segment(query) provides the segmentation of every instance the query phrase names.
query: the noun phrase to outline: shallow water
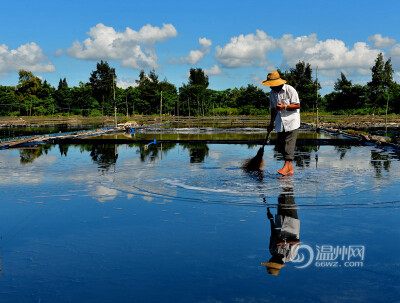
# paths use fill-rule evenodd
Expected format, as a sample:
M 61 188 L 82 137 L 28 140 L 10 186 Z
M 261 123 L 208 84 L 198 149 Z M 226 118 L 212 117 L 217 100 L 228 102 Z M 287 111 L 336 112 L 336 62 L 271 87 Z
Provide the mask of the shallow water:
M 275 173 L 283 163 L 273 146 L 266 146 L 262 173 L 247 173 L 240 168 L 241 162 L 257 153 L 258 146 L 213 144 L 151 144 L 146 151 L 143 145 L 53 145 L 31 150 L 0 150 L 0 215 L 1 259 L 0 302 L 266 302 L 280 300 L 287 302 L 395 302 L 400 294 L 399 194 L 400 166 L 398 155 L 370 146 L 345 146 L 299 147 L 296 153 L 294 176 L 281 178 Z M 266 214 L 268 207 L 273 215 L 277 214 L 278 202 L 286 201 L 287 196 L 294 199 L 300 224 L 300 246 L 296 257 L 281 269 L 278 276 L 269 275 L 262 263 L 269 261 L 270 223 Z
M 97 127 L 89 125 L 79 125 L 73 126 L 65 124 L 58 125 L 43 127 L 45 126 L 39 126 L 35 127 L 35 126 L 4 127 L 0 127 L 0 139 L 20 137 L 21 136 L 28 136 L 48 134 L 52 133 L 65 132 L 77 131 L 82 130 L 87 130 L 92 129 Z
M 242 140 L 244 141 L 249 140 L 264 139 L 267 133 L 266 128 L 221 128 L 205 127 L 203 128 L 166 128 L 162 129 L 158 128 L 148 128 L 132 130 L 132 133 L 128 132 L 122 132 L 114 134 L 91 137 L 93 139 L 119 139 L 134 140 L 138 139 L 153 140 L 180 140 L 184 141 L 197 140 L 210 140 L 214 141 L 223 140 Z M 314 131 L 309 131 L 302 129 L 298 134 L 298 139 L 327 139 L 332 137 L 322 132 L 318 133 Z M 277 132 L 272 132 L 269 138 L 272 139 L 277 139 Z

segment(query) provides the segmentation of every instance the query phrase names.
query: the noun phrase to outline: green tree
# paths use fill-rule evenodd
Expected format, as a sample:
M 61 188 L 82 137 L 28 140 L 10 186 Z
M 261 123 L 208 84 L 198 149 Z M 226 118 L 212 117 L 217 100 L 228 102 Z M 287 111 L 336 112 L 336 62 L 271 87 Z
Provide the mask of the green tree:
M 139 113 L 146 114 L 150 114 L 159 112 L 160 100 L 160 94 L 158 76 L 155 72 L 155 70 L 151 70 L 148 75 L 142 70 L 139 75 L 139 79 L 136 82 L 138 86 L 137 87 L 139 91 L 140 95 L 140 102 L 136 105 L 136 109 Z
M 222 113 L 226 113 L 226 114 L 231 111 L 232 112 L 228 105 L 227 104 L 228 96 L 227 91 L 229 90 L 219 91 L 208 89 L 207 89 L 206 96 L 207 100 L 209 100 L 209 104 L 208 113 L 210 115 L 219 115 Z
M 389 90 L 393 87 L 394 83 L 393 78 L 394 71 L 391 62 L 391 58 L 389 58 L 385 63 L 383 71 L 383 84 L 386 89 Z
M 372 74 L 371 80 L 367 85 L 369 89 L 370 97 L 370 102 L 369 106 L 375 110 L 379 109 L 384 110 L 388 104 L 391 108 L 395 109 L 396 107 L 395 101 L 397 93 L 396 85 L 393 79 L 394 70 L 393 70 L 390 57 L 385 63 L 382 52 L 377 57 L 374 65 L 371 69 Z
M 383 91 L 384 85 L 384 72 L 383 74 L 384 68 L 384 63 L 383 54 L 381 53 L 380 52 L 375 60 L 375 65 L 371 68 L 372 74 L 372 78 L 370 82 L 368 84 L 373 91 L 377 93 L 381 93 Z
M 390 102 L 390 106 L 393 112 L 397 114 L 400 114 L 400 85 L 396 83 L 394 83 L 392 89 L 391 88 Z
M 190 68 L 189 74 L 188 83 L 183 85 L 179 90 L 180 92 L 180 100 L 184 100 L 183 104 L 187 104 L 186 111 L 186 115 L 190 114 L 199 115 L 205 115 L 209 102 L 206 98 L 206 91 L 209 84 L 209 80 L 208 77 L 201 68 Z
M 62 112 L 67 112 L 69 115 L 71 112 L 71 108 L 73 104 L 73 100 L 72 92 L 68 85 L 66 78 L 62 79 L 60 79 L 57 90 L 54 93 L 54 97 L 57 108 L 57 111 Z
M 394 69 L 392 68 L 391 59 L 390 57 L 385 63 L 383 71 L 383 79 L 385 91 L 386 106 L 388 111 L 390 111 L 395 110 L 396 106 L 396 100 L 395 102 L 396 97 L 398 94 L 398 86 L 393 80 Z
M 45 80 L 39 88 L 37 92 L 37 96 L 40 101 L 40 105 L 34 108 L 34 110 L 35 114 L 39 114 L 44 115 L 54 114 L 56 110 L 55 92 L 55 88 L 53 87 Z
M 58 88 L 56 89 L 60 90 L 64 88 L 68 88 L 68 84 L 66 78 L 62 79 L 60 78 L 58 86 Z
M 237 105 L 241 114 L 249 115 L 250 114 L 266 114 L 269 107 L 269 103 L 267 95 L 262 89 L 255 86 L 255 85 L 250 84 L 245 88 L 241 87 L 239 91 L 240 93 L 237 99 Z
M 113 93 L 116 88 L 116 81 L 117 77 L 115 72 L 115 68 L 110 67 L 107 61 L 102 62 L 102 60 L 96 64 L 96 70 L 92 71 L 89 80 L 88 84 L 92 87 L 92 95 L 98 102 L 101 106 L 103 114 L 104 113 L 112 113 L 114 108 Z
M 312 78 L 312 72 L 311 65 L 303 61 L 300 61 L 296 64 L 295 68 L 291 68 L 289 72 L 282 72 L 278 70 L 281 76 L 281 78 L 287 80 L 287 84 L 291 85 L 297 90 L 301 104 L 302 111 L 304 110 L 306 111 L 312 108 L 315 103 L 317 99 L 317 83 Z M 318 83 L 318 90 L 321 89 L 320 83 Z M 318 99 L 320 98 L 318 95 Z
M 347 79 L 344 73 L 342 72 L 341 71 L 341 75 L 340 79 L 338 78 L 334 85 L 334 90 L 337 91 L 343 91 L 347 87 L 351 87 L 352 85 L 352 81 Z
M 378 108 L 383 107 L 386 102 L 384 94 L 386 90 L 385 80 L 387 80 L 388 75 L 385 75 L 384 71 L 385 67 L 385 64 L 382 53 L 379 53 L 375 61 L 374 65 L 371 69 L 372 74 L 372 78 L 368 85 L 371 98 L 370 99 L 371 103 L 370 106 L 375 110 Z
M 38 77 L 34 76 L 32 72 L 24 70 L 19 70 L 19 80 L 18 84 L 16 88 L 16 96 L 19 102 L 18 109 L 21 116 L 23 114 L 28 115 L 32 115 L 32 108 L 37 105 L 38 101 L 37 94 L 39 89 L 41 85 L 41 81 Z
M 176 86 L 168 82 L 167 79 L 162 80 L 164 81 L 159 82 L 159 88 L 162 93 L 163 114 L 172 114 L 176 115 L 177 113 L 177 103 L 178 99 L 177 90 Z
M 352 81 L 347 79 L 344 73 L 342 71 L 339 79 L 338 78 L 334 84 L 334 89 L 335 91 L 330 94 L 326 95 L 325 97 L 327 101 L 327 106 L 328 110 L 332 110 L 334 111 L 342 109 L 347 109 L 352 108 L 350 103 L 351 99 L 351 95 Z
M 240 92 L 238 88 L 233 88 L 235 89 L 229 89 L 225 90 L 225 93 L 222 99 L 223 103 L 223 107 L 236 108 L 237 106 L 238 99 L 240 95 Z
M 91 114 L 93 110 L 99 107 L 99 103 L 96 99 L 92 97 L 92 87 L 86 83 L 80 82 L 78 87 L 73 87 L 70 91 L 71 98 L 73 102 L 74 113 L 82 115 L 87 116 Z
M 0 86 L 0 115 L 3 116 L 19 114 L 19 101 L 16 96 L 15 93 L 15 87 L 7 86 Z
M 189 86 L 185 84 L 183 84 L 183 86 L 179 88 L 179 96 L 180 110 L 180 114 L 183 115 L 189 116 L 198 115 L 200 112 L 200 108 L 198 105 L 198 99 L 199 97 L 197 88 L 193 86 Z
M 204 88 L 205 90 L 209 85 L 209 79 L 207 75 L 205 75 L 204 71 L 200 68 L 191 68 L 189 72 L 189 77 L 188 86 L 199 86 Z
M 147 107 L 143 105 L 143 101 L 140 97 L 140 92 L 138 88 L 130 86 L 125 91 L 126 101 L 128 104 L 129 113 L 130 115 L 134 115 L 136 113 L 142 113 L 141 108 L 145 108 Z
M 327 109 L 333 111 L 355 109 L 365 109 L 368 98 L 368 93 L 367 89 L 363 86 L 359 85 L 352 85 L 352 81 L 347 79 L 344 73 L 342 71 L 339 79 L 338 78 L 334 85 L 334 89 L 335 91 L 325 96 L 326 104 Z

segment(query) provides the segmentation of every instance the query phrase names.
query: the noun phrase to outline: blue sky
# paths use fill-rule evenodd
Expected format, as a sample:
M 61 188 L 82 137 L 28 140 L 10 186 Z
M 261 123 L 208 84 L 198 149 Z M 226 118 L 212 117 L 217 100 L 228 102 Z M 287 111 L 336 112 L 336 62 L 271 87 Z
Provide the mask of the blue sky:
M 355 83 L 365 84 L 371 77 L 370 68 L 379 52 L 383 52 L 385 59 L 391 58 L 396 73 L 395 80 L 400 83 L 400 24 L 399 20 L 400 2 L 391 0 L 384 3 L 377 1 L 288 1 L 272 3 L 251 0 L 236 2 L 220 0 L 196 2 L 186 1 L 84 1 L 29 1 L 21 0 L 2 3 L 0 23 L 1 27 L 0 44 L 0 85 L 16 85 L 18 81 L 18 69 L 27 69 L 56 86 L 60 78 L 66 78 L 70 86 L 77 86 L 80 81 L 87 82 L 98 61 L 105 60 L 116 69 L 119 86 L 124 87 L 134 83 L 141 69 L 148 71 L 154 67 L 161 80 L 165 78 L 179 87 L 183 83 L 187 83 L 187 73 L 191 67 L 202 67 L 210 77 L 210 88 L 220 90 L 254 84 L 259 85 L 269 72 L 278 68 L 286 70 L 303 60 L 310 63 L 315 74 L 317 65 L 323 94 L 332 91 L 334 82 L 342 71 Z

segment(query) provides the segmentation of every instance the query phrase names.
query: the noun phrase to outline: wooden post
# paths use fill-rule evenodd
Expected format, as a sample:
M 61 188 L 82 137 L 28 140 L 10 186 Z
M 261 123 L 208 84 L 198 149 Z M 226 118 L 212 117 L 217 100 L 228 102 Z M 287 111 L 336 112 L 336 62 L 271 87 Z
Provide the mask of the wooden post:
M 385 136 L 387 136 L 388 122 L 388 107 L 389 99 L 389 95 L 388 93 L 387 98 L 386 110 L 385 119 Z
M 161 92 L 160 107 L 160 119 L 162 119 L 162 90 Z
M 177 107 L 177 115 L 179 118 L 179 95 L 178 93 Z
M 127 97 L 126 95 L 126 118 L 129 118 L 128 106 Z
M 319 124 L 319 120 L 318 103 L 318 67 L 317 65 L 316 72 L 316 93 L 317 91 L 316 99 L 316 128 L 318 131 Z
M 117 127 L 117 110 L 115 96 L 115 86 L 114 82 L 115 84 L 114 73 L 113 75 L 113 91 L 114 107 L 114 113 L 115 127 Z
M 31 121 L 32 111 L 32 101 L 33 103 L 32 98 L 31 96 L 30 108 L 29 113 L 29 125 L 31 125 Z

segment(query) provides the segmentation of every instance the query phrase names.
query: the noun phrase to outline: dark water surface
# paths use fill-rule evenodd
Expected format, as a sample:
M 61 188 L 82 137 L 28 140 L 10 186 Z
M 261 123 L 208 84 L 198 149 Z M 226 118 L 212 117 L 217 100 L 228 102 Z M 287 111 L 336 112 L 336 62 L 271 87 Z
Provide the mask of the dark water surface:
M 180 140 L 184 141 L 197 140 L 210 140 L 214 141 L 223 140 L 243 140 L 243 141 L 260 139 L 261 140 L 266 137 L 267 130 L 264 128 L 221 128 L 206 127 L 202 128 L 152 128 L 136 129 L 133 133 L 125 132 L 121 132 L 109 135 L 109 134 L 91 137 L 93 139 L 120 139 L 133 140 L 137 139 L 154 140 Z M 333 137 L 321 132 L 317 133 L 314 131 L 309 131 L 302 129 L 298 134 L 298 139 L 327 139 Z M 275 132 L 270 133 L 270 139 L 277 139 L 277 133 Z
M 65 132 L 69 132 L 81 130 L 87 130 L 96 128 L 96 126 L 86 125 L 81 125 L 73 126 L 65 124 L 49 126 L 46 127 L 42 126 L 35 127 L 35 126 L 4 127 L 0 127 L 0 139 L 20 137 L 21 136 L 30 136 L 48 134 L 52 133 Z
M 0 302 L 289 302 L 398 302 L 400 293 L 400 186 L 400 164 L 397 155 L 372 146 L 350 147 L 324 146 L 319 148 L 303 146 L 296 151 L 295 176 L 280 178 L 276 173 L 283 161 L 271 145 L 266 147 L 262 174 L 248 174 L 240 168 L 241 161 L 255 155 L 258 148 L 241 145 L 151 144 L 147 151 L 143 145 L 52 145 L 30 150 L 0 150 L 0 215 L 1 257 Z M 266 207 L 274 214 L 286 207 L 286 216 L 297 216 L 300 222 L 300 244 L 289 244 L 293 258 L 275 275 L 269 274 L 263 264 L 271 260 L 270 243 L 271 230 Z

